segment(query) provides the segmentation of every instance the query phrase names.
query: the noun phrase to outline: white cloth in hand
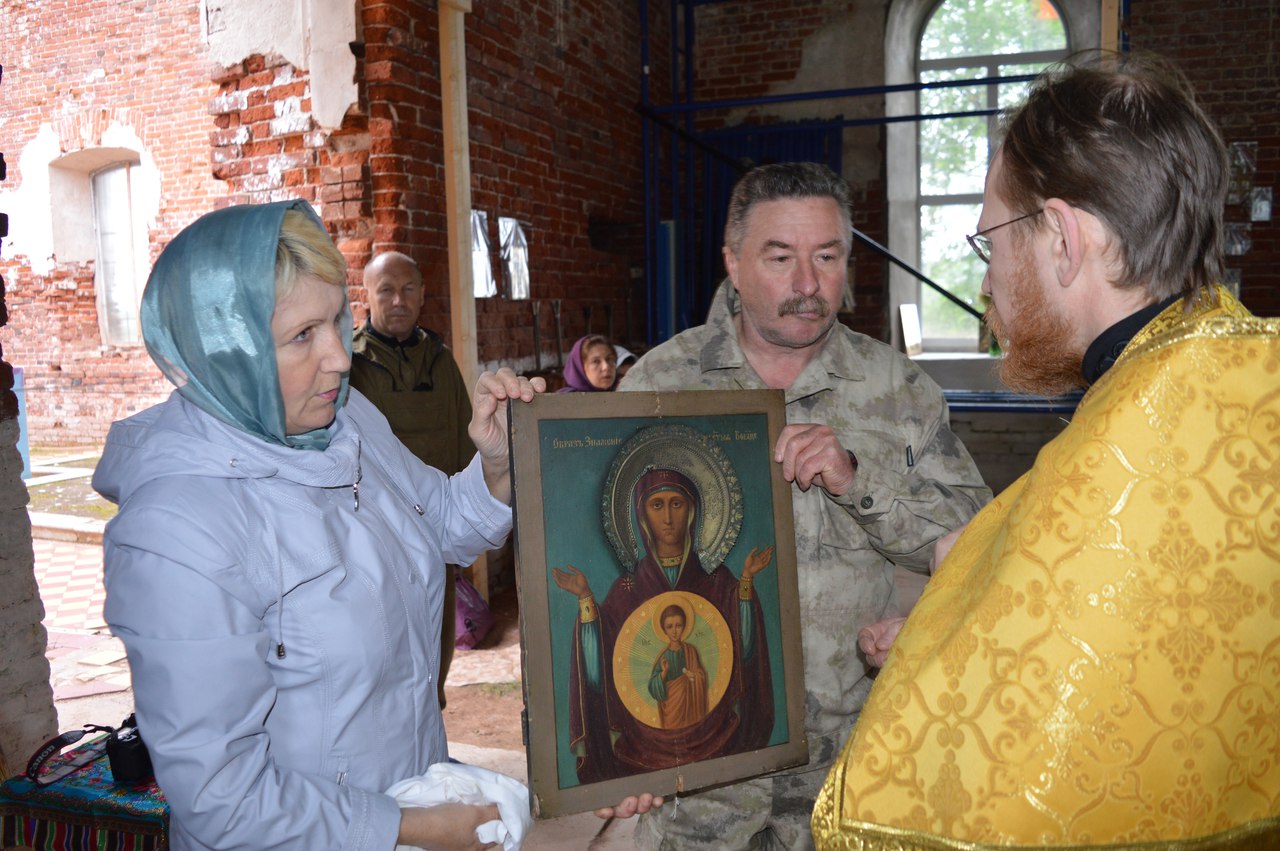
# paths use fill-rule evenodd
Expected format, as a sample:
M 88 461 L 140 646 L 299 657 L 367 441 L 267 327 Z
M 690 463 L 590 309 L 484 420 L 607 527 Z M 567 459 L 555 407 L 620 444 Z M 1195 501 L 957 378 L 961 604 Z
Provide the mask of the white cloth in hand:
M 455 802 L 478 805 L 497 804 L 501 818 L 481 825 L 476 831 L 477 837 L 483 843 L 501 842 L 505 851 L 517 851 L 532 824 L 527 787 L 511 777 L 483 768 L 457 763 L 435 763 L 423 775 L 399 781 L 385 791 L 402 807 L 428 807 L 442 803 Z M 414 846 L 397 845 L 397 851 L 413 851 Z

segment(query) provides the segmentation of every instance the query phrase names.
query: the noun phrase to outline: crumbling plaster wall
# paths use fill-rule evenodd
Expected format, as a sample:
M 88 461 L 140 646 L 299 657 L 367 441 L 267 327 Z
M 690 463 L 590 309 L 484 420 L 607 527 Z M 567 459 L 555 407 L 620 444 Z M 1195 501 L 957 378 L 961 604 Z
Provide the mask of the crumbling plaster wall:
M 25 767 L 25 761 L 42 743 L 56 734 L 57 720 L 50 681 L 50 667 L 45 655 L 47 636 L 42 623 L 44 611 L 35 577 L 30 521 L 26 512 L 27 494 L 21 478 L 23 464 L 17 449 L 18 436 L 17 399 L 12 390 L 14 372 L 9 364 L 0 359 L 0 585 L 5 591 L 0 597 L 0 775 L 5 777 Z M 4 310 L 0 299 L 0 316 Z
M 24 465 L 17 447 L 19 440 L 18 400 L 14 390 L 15 374 L 0 344 L 0 588 L 6 589 L 0 597 L 0 777 L 7 777 L 21 767 L 28 756 L 56 732 L 57 720 L 50 681 L 50 666 L 45 655 L 47 635 L 42 623 L 44 611 L 35 577 L 30 521 L 26 509 L 28 497 L 21 477 Z M 9 321 L 4 279 L 0 279 L 0 328 Z
M 0 43 L 5 44 L 3 92 L 7 115 L 0 125 L 0 149 L 8 153 L 9 177 L 0 187 L 0 207 L 10 214 L 11 234 L 4 243 L 0 271 L 6 279 L 9 323 L 0 333 L 7 362 L 23 368 L 29 440 L 33 445 L 95 444 L 103 439 L 109 424 L 163 398 L 171 389 L 140 345 L 108 345 L 101 331 L 93 257 L 97 256 L 88 175 L 113 161 L 132 160 L 131 184 L 146 241 L 139 263 L 143 276 L 153 259 L 178 230 L 225 198 L 225 188 L 210 174 L 208 101 L 215 92 L 202 39 L 200 4 L 191 0 L 51 0 L 36 4 L 8 4 L 0 20 Z
M 204 29 L 210 61 L 222 68 L 234 66 L 253 56 L 278 56 L 296 68 L 307 71 L 310 81 L 310 114 L 323 130 L 339 128 L 348 109 L 357 102 L 356 60 L 350 45 L 358 39 L 358 3 L 354 0 L 205 0 L 202 4 Z

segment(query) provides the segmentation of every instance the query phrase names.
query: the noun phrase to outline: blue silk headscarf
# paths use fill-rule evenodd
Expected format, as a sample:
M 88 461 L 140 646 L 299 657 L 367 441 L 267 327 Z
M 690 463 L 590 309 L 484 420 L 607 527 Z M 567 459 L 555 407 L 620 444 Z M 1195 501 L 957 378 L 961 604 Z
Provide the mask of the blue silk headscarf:
M 272 443 L 304 449 L 325 450 L 330 439 L 328 426 L 298 435 L 285 435 L 285 415 L 270 324 L 275 307 L 275 274 L 277 247 L 285 212 L 291 208 L 304 212 L 324 231 L 324 225 L 306 201 L 294 200 L 267 204 L 235 206 L 205 214 L 178 234 L 162 252 L 151 273 L 142 298 L 141 323 L 144 342 L 153 360 L 185 399 L 223 422 Z M 345 319 L 340 323 L 346 352 L 351 355 L 352 321 L 343 285 Z M 348 391 L 348 377 L 343 375 L 334 411 L 345 403 Z

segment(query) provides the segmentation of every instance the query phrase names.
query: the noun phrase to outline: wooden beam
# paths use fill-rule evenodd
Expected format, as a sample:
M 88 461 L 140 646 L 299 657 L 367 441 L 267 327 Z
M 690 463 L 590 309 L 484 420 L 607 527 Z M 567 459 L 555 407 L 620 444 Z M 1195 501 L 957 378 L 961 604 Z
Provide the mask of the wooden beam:
M 440 0 L 438 5 L 447 232 L 452 350 L 462 375 L 468 386 L 473 386 L 479 374 L 478 347 L 471 256 L 471 209 L 468 109 L 465 39 L 465 15 L 473 10 L 470 0 Z M 488 565 L 486 556 L 482 555 L 469 569 L 470 580 L 484 598 L 489 599 Z
M 479 373 L 471 257 L 471 207 L 468 112 L 464 14 L 471 12 L 471 0 L 440 0 L 438 7 L 445 181 L 452 349 L 464 379 L 472 385 Z
M 1120 0 L 1101 0 L 1100 21 L 1100 47 L 1107 51 L 1117 51 L 1119 47 L 1119 33 L 1121 25 L 1120 14 Z

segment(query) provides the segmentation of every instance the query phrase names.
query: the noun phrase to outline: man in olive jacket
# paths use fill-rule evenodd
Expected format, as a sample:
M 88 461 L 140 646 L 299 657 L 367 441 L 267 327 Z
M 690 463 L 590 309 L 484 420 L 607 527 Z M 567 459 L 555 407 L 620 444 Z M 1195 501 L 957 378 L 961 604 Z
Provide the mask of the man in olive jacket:
M 417 324 L 424 302 L 422 275 L 414 259 L 396 251 L 376 255 L 365 268 L 363 277 L 369 303 L 369 317 L 354 333 L 350 385 L 366 396 L 387 419 L 395 436 L 423 462 L 450 475 L 464 469 L 476 450 L 466 431 L 472 414 L 468 388 L 452 355 L 438 334 Z M 446 573 L 439 685 L 440 705 L 445 707 L 444 685 L 453 652 L 455 636 L 454 612 L 456 595 L 454 571 L 451 565 Z

